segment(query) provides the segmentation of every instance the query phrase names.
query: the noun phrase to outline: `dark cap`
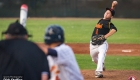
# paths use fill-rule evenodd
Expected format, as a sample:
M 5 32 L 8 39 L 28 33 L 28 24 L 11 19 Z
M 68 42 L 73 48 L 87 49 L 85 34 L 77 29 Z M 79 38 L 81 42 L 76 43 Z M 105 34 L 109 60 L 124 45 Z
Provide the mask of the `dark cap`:
M 20 24 L 18 20 L 15 22 L 10 24 L 7 30 L 3 32 L 2 33 L 2 34 L 6 34 L 17 35 L 28 35 L 28 37 L 31 37 L 33 35 L 29 35 L 26 29 L 27 28 L 25 28 Z
M 115 13 L 114 9 L 108 8 L 106 8 L 106 10 L 110 10 L 113 17 L 115 14 Z

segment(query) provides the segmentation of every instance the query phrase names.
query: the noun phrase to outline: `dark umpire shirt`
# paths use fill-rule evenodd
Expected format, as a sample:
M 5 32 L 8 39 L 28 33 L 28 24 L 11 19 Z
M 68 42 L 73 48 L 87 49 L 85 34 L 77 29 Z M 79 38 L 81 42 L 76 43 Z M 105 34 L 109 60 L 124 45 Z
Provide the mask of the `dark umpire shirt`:
M 107 35 L 105 34 L 109 33 L 110 29 L 115 29 L 117 32 L 117 29 L 114 25 L 114 24 L 109 21 L 111 20 L 100 19 L 98 23 L 97 23 L 95 28 L 94 29 L 93 34 L 92 32 L 92 36 L 99 35 Z
M 47 72 L 50 78 L 49 65 L 48 67 L 48 62 L 44 53 L 35 43 L 22 39 L 13 39 L 11 40 L 4 40 L 0 41 L 0 80 L 3 80 L 4 76 L 19 76 L 23 77 L 23 80 L 41 80 L 41 73 L 43 72 Z

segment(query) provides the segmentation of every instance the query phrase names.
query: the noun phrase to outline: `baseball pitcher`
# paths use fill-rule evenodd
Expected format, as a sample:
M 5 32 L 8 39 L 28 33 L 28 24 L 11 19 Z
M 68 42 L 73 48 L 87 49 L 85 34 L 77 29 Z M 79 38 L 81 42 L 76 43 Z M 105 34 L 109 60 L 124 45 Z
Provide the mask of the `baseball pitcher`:
M 111 20 L 115 14 L 115 10 L 114 9 L 117 4 L 117 2 L 115 1 L 113 1 L 112 6 L 111 8 L 106 8 L 106 10 L 104 14 L 104 17 L 103 18 L 99 20 L 94 29 L 91 37 L 90 46 L 90 55 L 92 59 L 92 61 L 96 63 L 97 65 L 97 67 L 95 71 L 95 77 L 100 78 L 104 77 L 103 76 L 103 73 L 102 73 L 105 69 L 104 62 L 107 50 L 108 50 L 108 47 L 107 38 L 114 34 L 117 30 L 117 29 L 113 23 L 112 24 Z

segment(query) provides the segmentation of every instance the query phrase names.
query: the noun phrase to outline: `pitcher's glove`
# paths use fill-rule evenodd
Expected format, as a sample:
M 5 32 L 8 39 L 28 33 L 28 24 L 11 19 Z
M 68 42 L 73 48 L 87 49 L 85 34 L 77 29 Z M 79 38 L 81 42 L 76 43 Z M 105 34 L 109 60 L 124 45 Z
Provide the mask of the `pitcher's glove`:
M 105 35 L 96 35 L 92 37 L 92 44 L 95 45 L 99 45 L 104 44 L 102 43 L 106 40 L 104 36 Z

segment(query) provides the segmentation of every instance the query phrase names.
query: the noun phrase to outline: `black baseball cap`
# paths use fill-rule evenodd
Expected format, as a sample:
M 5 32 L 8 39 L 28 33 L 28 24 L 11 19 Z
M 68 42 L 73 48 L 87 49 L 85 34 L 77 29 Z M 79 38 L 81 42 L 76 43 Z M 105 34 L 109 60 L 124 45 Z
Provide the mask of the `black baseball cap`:
M 115 14 L 115 10 L 110 8 L 107 8 L 105 9 L 111 11 L 112 16 L 116 15 Z
M 28 32 L 25 27 L 22 27 L 24 26 L 20 24 L 18 20 L 16 22 L 12 23 L 9 25 L 7 30 L 3 32 L 2 33 L 2 34 L 6 34 L 17 35 L 28 35 L 28 37 L 32 37 L 32 35 L 29 35 Z

